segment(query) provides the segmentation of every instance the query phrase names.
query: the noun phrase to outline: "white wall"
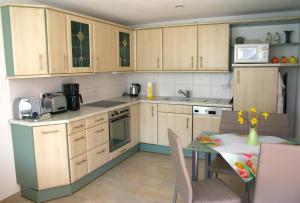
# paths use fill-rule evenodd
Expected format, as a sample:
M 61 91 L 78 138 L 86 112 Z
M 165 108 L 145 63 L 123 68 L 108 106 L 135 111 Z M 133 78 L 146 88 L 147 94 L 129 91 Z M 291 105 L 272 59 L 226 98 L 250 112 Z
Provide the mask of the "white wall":
M 129 73 L 127 83 L 128 81 L 128 86 L 132 83 L 140 83 L 142 87 L 141 92 L 142 96 L 147 94 L 147 82 L 152 82 L 154 87 L 154 92 L 152 93 L 156 96 L 183 96 L 178 94 L 178 89 L 187 90 L 191 90 L 191 97 L 214 98 L 225 98 L 230 99 L 232 96 L 232 81 L 230 73 Z

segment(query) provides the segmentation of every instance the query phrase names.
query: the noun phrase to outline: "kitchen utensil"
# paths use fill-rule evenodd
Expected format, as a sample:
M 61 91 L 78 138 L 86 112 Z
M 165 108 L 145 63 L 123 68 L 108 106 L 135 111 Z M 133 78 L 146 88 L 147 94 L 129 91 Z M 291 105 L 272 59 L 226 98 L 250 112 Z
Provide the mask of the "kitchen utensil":
M 82 97 L 80 93 L 79 92 L 79 84 L 77 83 L 70 83 L 68 84 L 64 84 L 63 87 L 64 96 L 66 97 L 67 105 L 67 109 L 71 111 L 76 111 L 80 109 L 80 103 L 83 103 Z
M 129 95 L 135 97 L 136 95 L 137 97 L 140 92 L 141 87 L 140 84 L 136 83 L 132 83 L 130 86 L 130 90 Z
M 282 56 L 281 59 L 281 63 L 287 63 L 287 58 L 284 56 Z
M 29 118 L 31 115 L 32 110 L 32 106 L 29 99 L 27 98 L 18 98 L 14 100 L 13 108 L 14 114 L 14 118 L 19 120 L 22 119 Z
M 48 113 L 55 114 L 62 113 L 66 111 L 67 111 L 67 106 L 66 97 L 61 93 L 48 93 L 43 95 L 42 104 L 43 111 L 44 110 L 46 110 L 42 113 Z
M 272 58 L 272 63 L 279 63 L 279 58 L 275 56 L 275 57 Z
M 291 41 L 290 37 L 291 39 L 291 35 L 293 31 L 284 31 L 284 32 L 286 36 L 285 43 L 290 43 Z
M 289 63 L 294 64 L 296 64 L 297 60 L 298 59 L 294 56 L 291 56 L 289 59 Z

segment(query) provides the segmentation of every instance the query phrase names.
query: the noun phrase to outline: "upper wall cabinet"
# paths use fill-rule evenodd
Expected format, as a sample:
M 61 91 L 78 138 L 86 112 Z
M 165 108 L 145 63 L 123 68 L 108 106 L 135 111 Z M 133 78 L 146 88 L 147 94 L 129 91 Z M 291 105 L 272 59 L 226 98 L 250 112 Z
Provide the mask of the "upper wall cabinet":
M 202 25 L 198 26 L 198 70 L 209 71 L 217 71 L 228 70 L 229 62 L 229 24 L 217 24 L 215 25 Z
M 45 21 L 45 9 L 41 8 L 34 8 L 5 6 L 1 8 L 4 42 L 6 63 L 7 73 L 8 76 L 20 76 L 46 74 L 48 73 L 47 60 L 46 30 Z
M 71 15 L 67 15 L 67 32 L 68 54 L 68 58 L 69 68 L 70 72 L 93 72 L 93 68 L 92 53 L 93 53 L 92 46 L 92 41 L 93 43 L 92 36 L 93 38 L 92 31 L 93 21 L 88 19 L 76 16 Z
M 162 70 L 162 28 L 158 28 L 160 29 L 155 29 L 137 30 L 136 35 L 136 48 L 137 46 L 136 53 L 137 57 L 136 60 L 137 62 L 136 67 L 137 65 L 136 70 L 147 71 L 155 71 Z
M 133 62 L 132 57 L 133 53 L 132 44 L 132 31 L 128 29 L 120 28 L 118 28 L 118 58 L 119 58 L 118 62 L 118 66 L 117 70 L 120 71 L 128 71 L 133 69 Z
M 183 26 L 181 27 L 175 27 L 163 28 L 163 70 L 176 70 L 180 71 L 191 70 L 197 70 L 197 26 Z
M 65 13 L 47 9 L 46 13 L 47 15 L 47 27 L 48 49 L 49 72 L 51 74 L 57 74 L 68 73 L 69 71 L 67 51 L 67 41 L 66 43 L 67 35 L 67 30 L 66 15 Z
M 115 71 L 116 71 L 117 67 L 117 57 L 118 59 L 117 52 L 118 41 L 117 32 L 117 27 L 115 26 L 99 22 L 94 22 L 94 32 L 93 36 L 94 42 L 93 44 L 94 48 L 94 69 L 96 72 Z

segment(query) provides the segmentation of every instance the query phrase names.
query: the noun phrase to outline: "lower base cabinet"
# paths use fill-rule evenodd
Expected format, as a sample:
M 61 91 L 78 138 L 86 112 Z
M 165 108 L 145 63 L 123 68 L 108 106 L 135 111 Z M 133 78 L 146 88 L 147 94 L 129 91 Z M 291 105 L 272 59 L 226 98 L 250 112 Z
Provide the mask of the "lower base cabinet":
M 193 139 L 194 139 L 203 131 L 215 132 L 219 132 L 220 125 L 221 119 L 221 117 L 219 116 L 206 116 L 208 115 L 202 116 L 199 115 L 195 116 L 194 114 L 193 121 Z
M 158 106 L 157 104 L 147 103 L 141 103 L 140 106 L 140 142 L 144 143 L 153 144 L 157 144 L 157 110 Z
M 93 171 L 109 161 L 109 143 L 102 145 L 88 152 L 87 153 L 88 172 L 89 173 Z
M 70 161 L 71 179 L 71 181 L 72 183 L 84 176 L 88 173 L 87 161 L 87 157 L 86 154 L 81 155 L 71 160 Z
M 121 147 L 110 153 L 110 160 L 111 160 L 117 157 L 125 152 L 130 149 L 132 144 L 131 143 L 131 142 Z

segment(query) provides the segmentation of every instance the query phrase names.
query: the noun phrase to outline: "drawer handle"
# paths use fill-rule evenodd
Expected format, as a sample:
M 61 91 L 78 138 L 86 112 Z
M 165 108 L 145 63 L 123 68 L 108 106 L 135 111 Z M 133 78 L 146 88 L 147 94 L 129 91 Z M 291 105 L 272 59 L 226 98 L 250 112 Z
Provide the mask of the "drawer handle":
M 82 137 L 75 139 L 76 142 L 81 140 L 85 138 L 83 135 Z
M 122 150 L 119 152 L 122 153 L 126 151 L 127 149 L 126 148 Z
M 99 133 L 104 131 L 104 129 L 100 129 L 102 130 L 97 130 L 96 133 Z
M 99 122 L 104 120 L 104 118 L 99 119 L 95 120 L 95 122 Z
M 87 161 L 85 159 L 81 161 L 75 164 L 80 165 L 83 163 Z
M 51 134 L 58 133 L 60 131 L 58 130 L 54 130 L 52 131 L 43 131 L 42 134 Z
M 82 124 L 74 127 L 76 129 L 84 127 L 84 125 Z
M 100 150 L 102 151 L 97 152 L 97 155 L 99 155 L 105 152 L 105 150 Z
M 186 128 L 189 129 L 189 118 L 187 118 L 186 121 Z

